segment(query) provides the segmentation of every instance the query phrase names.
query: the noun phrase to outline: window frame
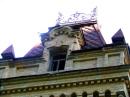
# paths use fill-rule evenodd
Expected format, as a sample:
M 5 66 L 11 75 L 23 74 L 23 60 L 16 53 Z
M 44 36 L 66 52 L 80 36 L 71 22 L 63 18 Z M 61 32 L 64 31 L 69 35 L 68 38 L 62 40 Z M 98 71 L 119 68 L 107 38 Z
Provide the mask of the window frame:
M 60 69 L 61 61 L 64 61 L 64 68 L 65 66 L 66 58 L 66 54 L 64 53 L 61 53 L 53 55 L 51 57 L 50 67 L 50 71 L 58 71 L 63 70 L 65 69 Z M 59 58 L 56 59 L 52 59 L 56 56 L 58 56 L 62 55 L 65 57 L 60 59 L 61 58 L 57 59 Z M 54 67 L 55 63 L 54 65 L 53 62 L 57 62 L 56 66 L 56 70 Z
M 56 47 L 52 47 L 48 48 L 49 50 L 49 66 L 48 71 L 60 71 L 65 69 L 65 65 L 67 57 L 67 54 L 69 46 L 67 45 L 62 45 L 64 46 Z M 53 67 L 55 66 L 52 65 L 54 61 L 57 62 L 58 62 L 58 67 L 57 65 L 55 70 L 53 70 Z M 55 59 L 53 58 L 56 56 L 60 56 L 61 55 L 65 56 L 62 58 L 57 59 L 59 58 Z M 64 62 L 64 66 L 63 69 L 59 69 L 62 68 L 60 66 L 62 60 Z

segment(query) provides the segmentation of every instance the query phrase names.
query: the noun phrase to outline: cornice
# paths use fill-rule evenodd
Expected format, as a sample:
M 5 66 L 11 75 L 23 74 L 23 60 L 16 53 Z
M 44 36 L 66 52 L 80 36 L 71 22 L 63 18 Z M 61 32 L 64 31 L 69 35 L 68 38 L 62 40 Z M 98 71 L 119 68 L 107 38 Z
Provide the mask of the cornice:
M 78 87 L 93 85 L 100 84 L 108 84 L 113 83 L 122 82 L 126 83 L 128 90 L 130 86 L 129 85 L 129 81 L 127 76 L 124 76 L 122 77 L 109 78 L 105 79 L 91 80 L 82 81 L 78 81 L 66 83 L 49 84 L 47 85 L 35 86 L 22 88 L 18 88 L 3 90 L 0 91 L 0 95 L 6 95 L 18 93 L 33 92 L 38 91 L 42 91 L 56 89 L 61 89 L 65 88 Z
M 79 54 L 83 54 L 81 53 L 85 54 L 84 53 L 90 54 L 95 53 L 104 53 L 111 52 L 124 50 L 127 46 L 126 44 L 117 44 L 119 45 L 113 44 L 107 44 L 101 47 L 91 49 L 87 49 L 77 50 L 71 52 L 72 55 Z
M 43 74 L 31 75 L 22 76 L 7 78 L 1 78 L 0 81 L 3 82 L 8 82 L 12 81 L 15 82 L 13 81 L 23 80 L 27 80 L 32 79 L 30 80 L 37 79 L 41 79 L 52 78 L 57 77 L 55 78 L 59 77 L 57 78 L 64 77 L 64 78 L 68 77 L 66 78 L 70 77 L 74 77 L 83 75 L 87 76 L 91 76 L 97 74 L 95 75 L 101 74 L 105 74 L 110 73 L 108 74 L 112 73 L 125 72 L 129 72 L 130 65 L 129 64 L 127 65 L 123 64 L 118 66 L 105 67 L 101 67 L 88 69 L 72 70 L 64 71 L 66 70 L 62 71 L 52 72 L 47 72 Z

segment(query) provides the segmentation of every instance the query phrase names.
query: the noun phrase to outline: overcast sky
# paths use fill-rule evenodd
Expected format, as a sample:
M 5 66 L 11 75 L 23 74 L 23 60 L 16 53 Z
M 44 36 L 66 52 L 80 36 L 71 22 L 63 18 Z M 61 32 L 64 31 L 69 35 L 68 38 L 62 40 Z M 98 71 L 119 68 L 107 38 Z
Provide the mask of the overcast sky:
M 127 10 L 130 9 L 129 2 L 129 0 L 0 0 L 0 53 L 10 45 L 13 44 L 14 46 L 15 53 L 16 57 L 21 57 L 27 53 L 29 49 L 30 49 L 35 45 L 41 42 L 40 41 L 39 33 L 47 32 L 48 31 L 48 27 L 53 26 L 55 25 L 57 17 L 58 17 L 58 12 L 60 12 L 64 14 L 68 14 L 76 12 L 82 12 L 86 13 L 96 6 L 97 6 L 98 16 L 98 22 L 101 27 L 101 31 L 107 43 L 111 43 L 111 38 L 118 29 L 121 28 L 124 33 L 127 42 L 130 43 L 129 32 L 130 34 L 130 12 Z

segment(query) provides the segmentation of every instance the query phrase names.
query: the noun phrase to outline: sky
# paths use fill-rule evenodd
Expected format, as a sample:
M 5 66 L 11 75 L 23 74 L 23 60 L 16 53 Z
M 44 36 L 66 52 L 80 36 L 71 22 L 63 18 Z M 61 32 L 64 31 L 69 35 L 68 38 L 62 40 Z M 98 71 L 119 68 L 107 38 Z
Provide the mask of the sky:
M 130 44 L 130 37 L 129 39 L 130 33 L 130 26 L 130 14 L 129 10 L 130 8 L 129 4 L 129 0 L 0 0 L 0 53 L 2 53 L 9 45 L 13 44 L 16 58 L 17 57 L 21 57 L 25 55 L 33 46 L 39 44 L 40 42 L 40 33 L 43 33 L 48 31 L 48 27 L 54 26 L 56 24 L 56 20 L 58 17 L 58 13 L 60 12 L 64 14 L 69 14 L 77 12 L 82 12 L 86 13 L 91 11 L 93 8 L 97 6 L 97 15 L 98 23 L 101 28 L 101 31 L 104 38 L 107 43 L 111 43 L 111 37 L 115 34 L 117 30 L 121 28 L 123 32 L 126 39 L 126 42 Z

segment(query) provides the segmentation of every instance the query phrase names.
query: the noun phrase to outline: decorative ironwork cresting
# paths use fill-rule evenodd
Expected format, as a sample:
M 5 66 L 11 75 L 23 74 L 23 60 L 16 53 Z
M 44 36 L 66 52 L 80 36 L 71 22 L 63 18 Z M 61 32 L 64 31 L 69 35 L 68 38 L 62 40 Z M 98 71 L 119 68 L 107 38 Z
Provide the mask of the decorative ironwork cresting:
M 96 7 L 89 13 L 91 14 L 82 13 L 78 12 L 74 12 L 76 13 L 70 15 L 70 16 L 66 18 L 63 14 L 59 12 L 59 15 L 57 20 L 55 21 L 57 21 L 57 25 L 61 25 L 72 24 L 84 22 L 89 22 L 98 20 L 97 19 L 96 14 L 97 16 L 97 7 Z

